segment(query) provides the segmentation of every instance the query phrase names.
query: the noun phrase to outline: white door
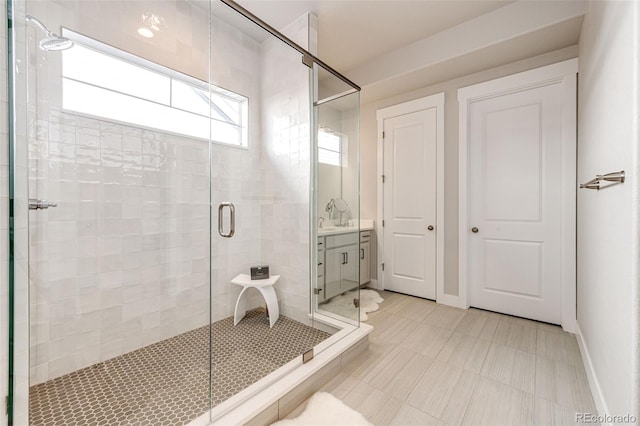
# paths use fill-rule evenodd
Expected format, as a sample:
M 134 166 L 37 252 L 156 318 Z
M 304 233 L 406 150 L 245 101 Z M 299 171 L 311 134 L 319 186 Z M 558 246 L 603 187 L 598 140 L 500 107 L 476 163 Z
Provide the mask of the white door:
M 384 119 L 384 200 L 384 285 L 385 289 L 425 298 L 436 299 L 436 173 L 437 112 L 435 107 L 424 110 Z
M 550 84 L 476 101 L 470 104 L 468 112 L 468 201 L 468 262 L 469 302 L 471 306 L 557 324 L 562 321 L 562 299 L 563 177 L 563 83 L 557 82 Z

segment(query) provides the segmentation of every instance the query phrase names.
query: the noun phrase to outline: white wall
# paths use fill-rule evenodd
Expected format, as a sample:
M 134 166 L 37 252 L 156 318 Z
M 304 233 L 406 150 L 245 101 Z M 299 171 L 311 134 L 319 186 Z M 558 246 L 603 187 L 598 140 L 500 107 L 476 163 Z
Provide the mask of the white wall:
M 589 3 L 580 41 L 580 55 L 578 135 L 578 182 L 586 182 L 597 174 L 625 170 L 629 179 L 623 184 L 599 191 L 581 189 L 578 193 L 578 277 L 577 300 L 578 323 L 582 336 L 587 360 L 592 364 L 586 368 L 591 375 L 594 398 L 599 411 L 615 415 L 638 414 L 638 298 L 640 249 L 639 244 L 640 201 L 638 143 L 639 26 L 640 7 L 636 1 L 594 1 Z
M 30 24 L 27 28 L 29 60 L 28 120 L 29 192 L 31 197 L 58 201 L 58 208 L 29 213 L 30 239 L 30 384 L 34 385 L 207 324 L 209 320 L 209 142 L 67 113 L 61 109 L 61 52 L 43 52 L 36 46 L 42 33 Z M 188 5 L 172 11 L 172 32 L 147 43 L 120 30 L 122 26 L 135 34 L 135 28 L 120 21 L 121 4 L 74 2 L 54 3 L 28 2 L 28 11 L 54 29 L 65 26 L 126 51 L 135 51 L 166 66 L 187 74 L 208 77 L 209 21 L 199 8 Z M 243 61 L 244 41 L 224 25 L 214 22 L 212 33 L 237 43 L 236 61 Z M 238 150 L 214 146 L 217 157 L 226 156 L 228 165 L 235 163 Z M 182 37 L 189 37 L 193 45 L 188 51 L 179 53 Z M 250 95 L 251 87 L 227 87 Z M 103 19 L 98 26 L 94 20 L 99 14 Z M 228 290 L 228 280 L 225 276 L 224 288 Z M 258 50 L 254 43 L 254 57 Z
M 380 179 L 377 173 L 377 133 L 376 111 L 382 108 L 441 92 L 445 92 L 445 178 L 445 219 L 445 239 L 444 268 L 445 294 L 458 295 L 458 260 L 457 256 L 458 242 L 458 113 L 457 90 L 462 87 L 547 65 L 577 56 L 577 45 L 567 48 L 444 82 L 417 90 L 400 94 L 383 100 L 361 105 L 361 218 L 376 218 L 377 210 L 377 185 Z M 377 267 L 372 267 L 372 273 L 376 279 Z M 375 264 L 375 258 L 371 261 Z M 376 230 L 379 236 L 380 231 Z
M 279 41 L 272 39 L 264 42 L 261 47 L 261 86 L 262 108 L 261 112 L 263 147 L 260 171 L 255 175 L 260 178 L 262 235 L 260 240 L 262 249 L 262 263 L 270 265 L 270 272 L 281 276 L 275 288 L 279 300 L 281 313 L 300 322 L 309 323 L 308 315 L 310 303 L 310 180 L 311 176 L 310 153 L 310 112 L 309 68 L 301 64 L 301 55 Z M 310 33 L 316 32 L 316 20 L 306 13 L 281 31 L 304 48 L 310 45 Z

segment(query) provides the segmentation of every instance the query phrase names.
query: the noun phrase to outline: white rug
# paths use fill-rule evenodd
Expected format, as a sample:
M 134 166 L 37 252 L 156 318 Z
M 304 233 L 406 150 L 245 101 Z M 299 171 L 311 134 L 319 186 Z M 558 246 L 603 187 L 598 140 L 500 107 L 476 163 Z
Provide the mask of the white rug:
M 353 303 L 353 300 L 356 296 L 357 292 L 355 290 L 335 297 L 325 304 L 320 305 L 320 309 L 334 313 L 347 318 L 355 320 L 356 310 Z M 383 302 L 385 300 L 374 290 L 364 289 L 360 291 L 360 321 L 367 321 L 368 319 L 367 313 L 376 311 L 380 308 L 378 304 Z
M 308 401 L 305 410 L 297 418 L 282 420 L 272 424 L 272 426 L 373 426 L 362 414 L 352 409 L 329 393 L 324 392 L 320 392 L 313 395 Z

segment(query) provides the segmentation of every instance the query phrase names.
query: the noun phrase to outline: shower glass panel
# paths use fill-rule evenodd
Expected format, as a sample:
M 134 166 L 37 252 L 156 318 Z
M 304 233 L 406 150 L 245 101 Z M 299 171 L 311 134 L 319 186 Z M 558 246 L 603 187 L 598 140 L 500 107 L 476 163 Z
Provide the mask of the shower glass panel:
M 212 264 L 212 399 L 214 420 L 301 363 L 302 354 L 329 337 L 335 329 L 321 330 L 315 326 L 310 304 L 310 249 L 311 107 L 309 84 L 310 69 L 301 62 L 301 54 L 223 3 L 215 1 L 212 5 L 211 31 L 211 83 L 245 95 L 248 99 L 247 146 L 235 147 L 219 143 L 216 131 L 212 132 L 212 170 L 211 201 L 217 230 L 218 211 L 221 215 L 222 233 L 214 232 L 211 242 Z M 281 29 L 286 36 L 299 41 L 308 36 L 307 20 L 302 18 Z M 251 267 L 268 267 L 268 279 L 251 280 Z M 229 230 L 231 209 L 226 203 L 232 204 L 235 212 L 235 230 L 232 237 L 225 237 Z
M 314 65 L 315 80 L 314 111 L 316 142 L 314 148 L 316 159 L 315 185 L 316 203 L 314 214 L 317 227 L 317 270 L 315 306 L 319 314 L 348 322 L 357 326 L 360 319 L 359 299 L 360 277 L 360 268 L 365 256 L 360 246 L 359 177 L 359 92 L 319 65 Z
M 71 1 L 58 2 L 27 1 L 19 21 L 23 27 L 25 60 L 18 69 L 27 77 L 26 86 L 15 97 L 27 104 L 16 111 L 27 118 L 27 135 L 17 143 L 27 145 L 29 213 L 29 422 L 33 425 L 56 424 L 184 424 L 210 411 L 210 267 L 210 132 L 219 122 L 229 127 L 235 118 L 230 110 L 222 120 L 216 110 L 242 109 L 244 98 L 238 93 L 209 84 L 209 6 L 207 2 Z M 75 44 L 66 50 L 47 50 L 51 37 L 43 27 Z M 233 140 L 233 128 L 224 137 Z
M 10 330 L 12 392 L 9 402 L 13 424 L 184 424 L 214 421 L 302 364 L 302 353 L 319 353 L 357 328 L 359 295 L 358 92 L 321 68 L 302 64 L 303 53 L 219 1 L 30 1 L 8 1 L 10 53 L 10 180 L 12 253 L 10 290 L 14 296 Z M 318 301 L 319 249 L 321 239 L 344 251 L 340 292 Z M 337 151 L 339 179 L 324 179 L 318 163 L 320 130 L 324 149 Z M 310 38 L 306 15 L 280 30 L 297 44 L 307 46 Z M 319 233 L 320 206 L 325 209 L 329 198 L 334 200 L 324 229 L 335 228 L 333 235 Z M 251 280 L 252 267 L 268 267 L 268 278 Z M 331 239 L 345 234 L 351 243 L 334 245 Z M 348 300 L 341 309 L 330 309 L 331 302 Z M 336 154 L 321 154 L 328 162 Z

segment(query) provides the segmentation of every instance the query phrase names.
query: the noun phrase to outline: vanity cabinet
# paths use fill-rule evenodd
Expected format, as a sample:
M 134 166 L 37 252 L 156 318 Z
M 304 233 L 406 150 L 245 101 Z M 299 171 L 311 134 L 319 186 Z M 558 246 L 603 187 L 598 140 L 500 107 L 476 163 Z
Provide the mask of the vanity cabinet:
M 325 277 L 325 237 L 318 237 L 317 275 L 317 288 L 319 291 L 317 294 L 318 303 L 322 302 L 326 300 Z
M 354 289 L 360 285 L 370 281 L 370 230 L 361 232 L 350 232 L 318 237 L 318 286 L 321 290 L 318 296 L 318 301 L 322 302 L 335 296 Z M 360 270 L 360 277 L 358 273 L 358 266 Z M 357 245 L 360 239 L 360 246 Z
M 369 282 L 371 278 L 371 258 L 370 253 L 371 235 L 371 231 L 364 231 L 360 233 L 360 285 L 364 284 Z

